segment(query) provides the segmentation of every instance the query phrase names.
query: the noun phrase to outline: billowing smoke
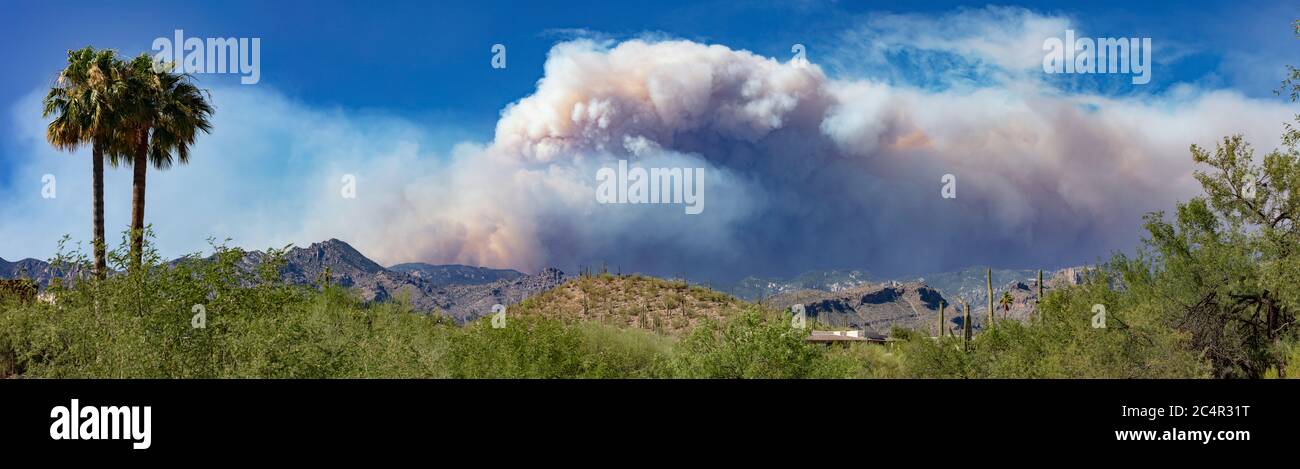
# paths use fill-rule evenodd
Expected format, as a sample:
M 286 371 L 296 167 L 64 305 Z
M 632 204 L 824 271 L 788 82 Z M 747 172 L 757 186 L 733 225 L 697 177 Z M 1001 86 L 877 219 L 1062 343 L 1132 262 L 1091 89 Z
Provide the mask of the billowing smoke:
M 1248 102 L 1232 93 L 1208 93 L 1189 99 L 1135 103 L 1090 96 L 1061 96 L 1044 90 L 992 88 L 966 92 L 935 93 L 862 81 L 832 80 L 812 64 L 778 61 L 721 46 L 682 41 L 633 41 L 610 46 L 582 40 L 554 47 L 535 92 L 503 110 L 493 141 L 484 147 L 462 149 L 448 167 L 419 178 L 400 203 L 364 207 L 357 215 L 376 222 L 357 224 L 350 234 L 383 259 L 482 264 L 531 269 L 606 264 L 612 269 L 722 277 L 753 274 L 787 274 L 813 268 L 858 267 L 886 273 L 919 272 L 981 264 L 1052 267 L 1086 262 L 1138 244 L 1141 215 L 1195 194 L 1187 145 L 1250 129 L 1253 138 L 1274 135 L 1286 117 L 1285 108 Z M 644 167 L 706 168 L 704 213 L 689 216 L 676 206 L 596 203 L 597 169 L 616 166 L 619 159 Z M 942 198 L 942 177 L 955 176 L 956 198 Z
M 341 238 L 380 262 L 462 263 L 529 270 L 607 265 L 611 269 L 703 278 L 791 274 L 810 269 L 852 267 L 887 274 L 925 272 L 983 264 L 1011 267 L 1052 267 L 1089 262 L 1139 243 L 1141 214 L 1166 208 L 1197 193 L 1187 145 L 1211 145 L 1224 134 L 1243 133 L 1261 149 L 1271 149 L 1292 109 L 1228 92 L 1205 92 L 1185 86 L 1160 95 L 1121 98 L 1063 93 L 1032 83 L 934 91 L 866 80 L 831 78 L 815 63 L 781 61 L 722 46 L 683 41 L 627 41 L 615 44 L 578 40 L 554 46 L 535 92 L 503 109 L 491 142 L 459 144 L 447 155 L 429 155 L 427 123 L 314 110 L 264 90 L 218 89 L 217 133 L 200 141 L 192 165 L 150 180 L 151 216 L 162 240 L 187 238 L 186 250 L 206 236 L 234 237 L 237 244 L 255 247 Z M 645 168 L 704 168 L 703 213 L 691 215 L 675 204 L 599 204 L 597 171 L 622 161 Z M 356 199 L 339 197 L 340 175 L 355 175 Z M 943 198 L 945 174 L 955 177 L 955 198 Z M 109 188 L 128 188 L 125 176 L 112 175 Z M 89 221 L 58 229 L 80 234 Z M 110 225 L 124 216 L 110 209 Z M 6 225 L 5 235 L 23 236 Z

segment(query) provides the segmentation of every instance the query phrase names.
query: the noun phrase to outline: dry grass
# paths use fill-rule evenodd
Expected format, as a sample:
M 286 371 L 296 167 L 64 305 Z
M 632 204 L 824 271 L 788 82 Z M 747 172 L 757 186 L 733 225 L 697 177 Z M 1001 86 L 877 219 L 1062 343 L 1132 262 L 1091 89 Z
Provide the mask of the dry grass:
M 706 318 L 722 319 L 740 312 L 746 304 L 729 295 L 681 281 L 668 280 L 638 275 L 601 274 L 580 277 L 529 299 L 512 309 L 522 314 L 538 315 L 571 323 L 583 321 L 595 322 L 622 328 L 635 328 L 673 336 L 684 335 Z

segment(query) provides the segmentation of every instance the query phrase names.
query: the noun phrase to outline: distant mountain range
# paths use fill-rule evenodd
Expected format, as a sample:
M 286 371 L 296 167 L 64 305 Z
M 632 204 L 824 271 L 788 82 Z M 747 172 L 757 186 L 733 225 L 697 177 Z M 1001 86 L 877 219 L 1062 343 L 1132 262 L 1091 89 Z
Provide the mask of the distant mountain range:
M 392 271 L 403 272 L 427 280 L 435 284 L 444 285 L 460 284 L 469 285 L 487 284 L 502 280 L 513 280 L 527 276 L 523 272 L 507 269 L 494 269 L 461 265 L 437 265 L 422 263 L 406 263 L 389 267 Z
M 365 301 L 383 301 L 405 295 L 411 306 L 419 311 L 439 311 L 461 322 L 469 321 L 481 316 L 491 314 L 493 304 L 512 304 L 563 283 L 565 276 L 560 270 L 546 269 L 534 276 L 515 271 L 453 265 L 410 263 L 385 268 L 366 257 L 345 242 L 331 239 L 305 248 L 292 248 L 286 253 L 282 276 L 293 284 L 312 285 L 328 269 L 332 283 L 346 287 L 355 288 Z M 260 252 L 251 252 L 245 258 L 250 264 L 258 262 L 266 255 Z
M 929 286 L 919 282 L 900 283 L 890 282 L 878 284 L 866 284 L 838 291 L 806 290 L 784 293 L 768 299 L 764 303 L 780 308 L 789 308 L 796 304 L 803 304 L 809 323 L 816 321 L 821 329 L 854 329 L 871 331 L 881 335 L 888 334 L 894 326 L 933 331 L 938 320 L 938 313 L 941 303 L 948 304 L 940 292 Z M 950 306 L 948 318 L 952 317 Z
M 292 248 L 285 254 L 284 263 L 280 271 L 282 278 L 293 284 L 315 285 L 327 269 L 334 284 L 355 289 L 364 301 L 383 301 L 406 295 L 411 306 L 420 311 L 439 311 L 462 323 L 490 313 L 493 304 L 512 304 L 563 283 L 565 275 L 557 269 L 546 269 L 534 276 L 517 271 L 453 265 L 438 265 L 411 263 L 386 268 L 374 262 L 343 241 L 331 239 L 302 248 Z M 11 262 L 0 259 L 0 278 L 30 278 L 44 289 L 55 276 L 47 262 L 34 259 Z M 241 269 L 256 269 L 268 256 L 263 251 L 248 251 L 240 262 Z
M 748 277 L 734 284 L 709 286 L 744 300 L 782 308 L 804 303 L 809 319 L 830 326 L 870 330 L 885 334 L 894 326 L 935 329 L 940 301 L 947 306 L 946 323 L 960 329 L 960 318 L 953 304 L 959 298 L 971 303 L 974 328 L 980 328 L 987 316 L 986 268 L 970 268 L 959 271 L 939 273 L 902 281 L 874 278 L 863 270 L 833 270 L 808 272 L 788 280 Z M 550 268 L 533 275 L 513 270 L 456 265 L 406 263 L 384 268 L 341 240 L 332 239 L 286 252 L 280 276 L 290 283 L 313 286 L 328 271 L 332 283 L 355 289 L 364 301 L 381 301 L 404 297 L 415 310 L 443 313 L 462 323 L 491 313 L 492 304 L 513 304 L 561 285 L 568 279 L 562 271 Z M 1009 290 L 1015 302 L 1008 315 L 1021 320 L 1032 314 L 1037 295 L 1035 270 L 992 270 L 995 296 Z M 0 278 L 31 278 L 44 289 L 56 275 L 48 263 L 33 258 L 11 263 L 0 258 Z M 1080 283 L 1085 269 L 1073 268 L 1049 273 L 1047 287 Z M 254 269 L 267 259 L 263 251 L 248 251 L 240 263 L 241 268 Z
M 21 278 L 30 279 L 36 282 L 43 290 L 55 276 L 54 270 L 48 263 L 44 261 L 29 258 L 14 262 L 9 262 L 0 257 L 0 279 L 16 279 Z
M 806 272 L 791 279 L 747 277 L 733 284 L 710 284 L 709 286 L 748 301 L 755 301 L 774 296 L 802 290 L 840 291 L 872 283 L 872 277 L 868 272 L 859 270 L 827 270 Z
M 988 267 L 971 267 L 958 271 L 942 272 L 913 277 L 875 277 L 864 270 L 838 270 L 810 271 L 790 279 L 748 277 L 732 284 L 709 284 L 714 288 L 748 301 L 756 301 L 807 290 L 838 292 L 854 289 L 862 286 L 892 282 L 919 282 L 938 291 L 945 297 L 965 300 L 973 304 L 986 304 Z M 1018 282 L 1036 283 L 1037 271 L 1025 269 L 991 269 L 995 295 L 1008 290 L 1008 286 Z M 1078 267 L 1044 272 L 1045 283 L 1061 282 L 1076 284 L 1082 281 L 1085 268 Z
M 961 294 L 949 295 L 932 286 L 918 280 L 907 282 L 891 281 L 865 284 L 852 288 L 835 291 L 808 289 L 787 292 L 762 300 L 765 305 L 779 309 L 788 309 L 797 304 L 803 304 L 809 322 L 816 321 L 821 328 L 866 330 L 881 335 L 888 335 L 893 327 L 904 327 L 938 334 L 940 309 L 942 304 L 945 333 L 959 335 L 964 327 L 964 312 L 960 307 Z M 994 284 L 994 314 L 999 319 L 1006 318 L 1023 321 L 1031 318 L 1036 309 L 1038 294 L 1036 279 L 1031 282 L 1017 280 L 1004 284 Z M 972 330 L 981 330 L 988 324 L 987 287 L 986 273 L 982 273 L 981 292 L 977 295 L 968 291 L 969 296 L 979 298 L 975 301 L 966 299 L 970 306 Z M 1065 269 L 1053 273 L 1050 277 L 1045 273 L 1044 292 L 1070 284 L 1077 284 L 1082 278 L 1082 269 Z M 1004 291 L 1011 294 L 1012 304 L 1005 310 L 996 303 Z M 959 278 L 964 283 L 970 279 Z

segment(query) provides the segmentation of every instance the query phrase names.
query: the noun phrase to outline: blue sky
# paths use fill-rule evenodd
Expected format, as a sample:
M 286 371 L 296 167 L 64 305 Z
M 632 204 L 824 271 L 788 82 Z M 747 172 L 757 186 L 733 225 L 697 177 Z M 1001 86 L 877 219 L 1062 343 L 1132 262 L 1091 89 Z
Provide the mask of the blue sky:
M 304 101 L 356 110 L 374 108 L 414 115 L 431 114 L 457 120 L 478 135 L 488 135 L 502 106 L 529 93 L 540 74 L 546 52 L 570 30 L 585 30 L 621 38 L 650 33 L 724 44 L 769 56 L 785 57 L 791 43 L 824 44 L 861 17 L 883 12 L 940 13 L 963 7 L 982 7 L 986 2 L 935 1 L 917 2 L 756 2 L 596 1 L 528 2 L 486 0 L 471 2 L 261 2 L 257 1 L 201 2 L 58 2 L 22 1 L 11 3 L 0 21 L 8 73 L 0 75 L 0 104 L 11 106 L 22 95 L 47 84 L 60 67 L 67 49 L 91 45 L 132 53 L 147 52 L 152 40 L 179 28 L 197 36 L 258 37 L 263 38 L 263 83 Z M 1136 35 L 1155 37 L 1157 44 L 1177 43 L 1193 50 L 1156 76 L 1154 89 L 1179 81 L 1207 81 L 1216 86 L 1237 88 L 1250 95 L 1268 95 L 1279 80 L 1221 70 L 1226 59 L 1239 54 L 1273 66 L 1300 50 L 1289 38 L 1288 25 L 1300 12 L 1300 3 L 1291 1 L 1010 2 L 1037 11 L 1078 17 L 1093 36 Z M 491 44 L 507 44 L 509 65 L 504 72 L 487 67 Z M 204 83 L 232 79 L 204 76 Z
M 47 87 L 62 65 L 68 49 L 89 45 L 133 54 L 147 51 L 153 39 L 183 28 L 190 37 L 258 37 L 262 40 L 261 82 L 253 86 L 296 109 L 364 116 L 416 124 L 421 157 L 447 159 L 458 142 L 490 143 L 504 107 L 534 93 L 552 46 L 578 37 L 617 42 L 633 38 L 673 38 L 743 50 L 786 61 L 792 43 L 806 44 L 810 60 L 820 65 L 830 79 L 869 80 L 938 93 L 957 87 L 1013 89 L 1004 79 L 989 78 L 985 58 L 943 63 L 934 51 L 891 50 L 881 63 L 873 63 L 857 40 L 879 38 L 880 32 L 859 33 L 883 17 L 935 20 L 933 35 L 943 36 L 943 18 L 959 18 L 986 8 L 986 4 L 961 2 L 684 2 L 662 1 L 610 2 L 241 2 L 84 2 L 6 2 L 0 24 L 6 73 L 0 74 L 0 197 L 25 200 L 31 191 L 26 169 L 34 152 L 19 134 L 30 127 L 31 114 L 25 107 L 32 95 Z M 1029 2 L 1007 5 L 1045 17 L 1068 18 L 1082 36 L 1150 36 L 1156 45 L 1156 64 L 1151 85 L 1134 88 L 1118 77 L 1053 77 L 1042 80 L 1061 92 L 1148 103 L 1178 94 L 1181 86 L 1194 86 L 1197 95 L 1224 89 L 1252 102 L 1283 103 L 1272 95 L 1287 63 L 1300 63 L 1300 42 L 1293 38 L 1289 24 L 1300 15 L 1300 3 L 1292 1 L 1168 2 L 1099 1 L 1095 2 Z M 0 249 L 5 258 L 47 255 L 48 243 Z M 216 89 L 240 89 L 235 76 L 201 75 L 198 83 Z M 500 71 L 489 67 L 491 45 L 497 43 L 508 46 L 508 67 Z M 268 159 L 258 171 L 293 171 L 293 164 Z M 67 231 L 80 230 L 82 213 L 70 211 Z M 195 244 L 187 241 L 173 248 L 184 251 Z M 792 269 L 786 262 L 771 269 Z

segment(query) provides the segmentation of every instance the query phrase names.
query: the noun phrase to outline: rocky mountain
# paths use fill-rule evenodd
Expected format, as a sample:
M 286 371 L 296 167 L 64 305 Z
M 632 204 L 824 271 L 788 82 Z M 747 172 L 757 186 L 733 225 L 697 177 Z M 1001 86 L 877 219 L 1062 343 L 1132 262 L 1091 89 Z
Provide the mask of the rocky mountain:
M 938 290 L 920 282 L 887 282 L 874 284 L 867 284 L 834 292 L 815 290 L 804 290 L 777 295 L 763 303 L 774 307 L 787 309 L 796 304 L 802 304 L 810 324 L 815 321 L 817 328 L 865 330 L 887 335 L 894 326 L 936 332 L 940 303 L 947 304 L 946 322 L 954 331 L 961 328 L 961 318 L 954 314 L 949 302 Z M 974 321 L 974 325 L 979 326 L 982 322 Z
M 432 289 L 429 295 L 438 309 L 445 312 L 461 322 L 470 321 L 491 314 L 491 307 L 495 304 L 512 305 L 525 300 L 535 295 L 552 289 L 564 283 L 566 279 L 565 274 L 558 269 L 548 268 L 534 275 L 525 275 L 511 279 L 503 279 L 488 283 L 468 285 L 460 284 L 449 285 Z
M 832 292 L 850 289 L 872 282 L 872 277 L 868 272 L 860 270 L 828 270 L 826 271 L 809 271 L 790 279 L 747 277 L 733 284 L 715 284 L 710 286 L 744 300 L 753 301 L 802 290 L 816 290 Z
M 994 311 L 997 318 L 1007 318 L 1024 321 L 1030 318 L 1036 310 L 1036 306 L 1038 298 L 1036 280 L 1031 283 L 1016 281 L 999 288 L 995 286 Z M 981 303 L 978 307 L 972 303 L 972 314 L 981 318 L 987 318 L 987 303 Z M 1010 293 L 1012 301 L 1008 309 L 1000 304 L 1002 292 Z M 1051 290 L 1045 286 L 1044 292 Z
M 970 267 L 962 270 L 935 273 L 912 277 L 879 278 L 861 270 L 834 270 L 806 272 L 791 279 L 748 277 L 734 284 L 713 284 L 714 288 L 730 293 L 739 298 L 754 301 L 803 290 L 815 290 L 827 292 L 836 292 L 870 284 L 891 281 L 923 283 L 939 291 L 946 297 L 965 300 L 973 304 L 986 304 L 988 267 Z M 1028 269 L 992 269 L 992 280 L 996 297 L 1010 285 L 1019 282 L 1032 284 L 1036 282 L 1037 271 Z M 1077 284 L 1083 281 L 1087 269 L 1083 266 L 1044 272 L 1046 282 L 1049 287 L 1056 283 Z
M 789 280 L 751 277 L 730 285 L 716 288 L 735 297 L 782 309 L 803 303 L 809 318 L 825 327 L 862 329 L 884 334 L 895 326 L 936 330 L 940 300 L 947 306 L 945 321 L 951 330 L 961 330 L 961 314 L 953 304 L 962 298 L 970 303 L 974 329 L 979 330 L 988 319 L 986 268 L 974 267 L 958 271 L 933 274 L 907 281 L 873 281 L 869 273 L 859 270 L 836 270 L 807 272 Z M 353 289 L 363 300 L 375 302 L 403 298 L 417 311 L 441 312 L 463 323 L 489 314 L 494 304 L 512 305 L 561 285 L 569 279 L 559 270 L 547 269 L 534 276 L 510 269 L 494 269 L 461 265 L 401 264 L 386 268 L 374 262 L 343 241 L 332 239 L 305 247 L 296 247 L 286 251 L 281 276 L 290 283 L 315 286 L 326 273 L 332 283 Z M 606 315 L 605 309 L 663 313 L 662 321 L 648 321 L 656 327 L 686 321 L 674 315 L 693 320 L 691 310 L 712 311 L 713 296 L 703 295 L 697 304 L 682 300 L 681 293 L 667 293 L 634 305 L 603 306 L 613 300 L 585 291 L 574 295 L 572 285 L 565 291 L 583 306 L 584 314 Z M 1009 311 L 997 307 L 996 315 L 1021 320 L 1032 317 L 1037 299 L 1036 270 L 993 270 L 995 303 L 1003 292 L 1010 292 L 1014 302 Z M 11 263 L 0 258 L 0 278 L 31 278 L 44 289 L 55 275 L 48 263 L 33 258 Z M 1048 273 L 1046 289 L 1083 282 L 1088 268 L 1077 267 Z M 255 270 L 267 257 L 263 251 L 249 251 L 241 261 L 241 268 Z M 617 287 L 659 285 L 651 281 L 618 281 Z M 676 287 L 650 290 L 676 292 Z M 673 306 L 689 302 L 693 307 Z M 611 292 L 609 298 L 624 298 Z M 717 305 L 731 304 L 718 299 Z
M 42 290 L 49 285 L 50 281 L 57 276 L 55 270 L 47 262 L 31 258 L 25 259 L 15 262 L 8 262 L 0 257 L 0 279 L 30 279 L 35 281 Z
M 512 280 L 527 276 L 523 272 L 507 269 L 497 269 L 460 265 L 436 265 L 424 263 L 405 263 L 392 266 L 390 270 L 406 273 L 438 285 L 475 285 L 491 283 L 500 280 Z
M 422 311 L 438 311 L 462 323 L 491 313 L 492 304 L 515 304 L 530 296 L 557 286 L 564 281 L 564 274 L 556 269 L 547 269 L 536 275 L 528 275 L 515 271 L 502 271 L 454 265 L 404 264 L 391 269 L 380 266 L 346 243 L 335 238 L 303 248 L 291 248 L 285 255 L 285 264 L 281 269 L 281 276 L 293 284 L 314 285 L 327 272 L 332 283 L 353 289 L 358 292 L 363 300 L 375 302 L 404 297 L 415 310 Z M 266 254 L 255 251 L 247 254 L 245 258 L 250 267 L 260 263 Z
M 987 298 L 987 283 L 988 267 L 971 267 L 956 271 L 927 274 L 914 279 L 936 288 L 946 296 L 954 300 L 963 299 L 969 302 L 974 306 L 986 304 Z M 992 281 L 995 291 L 995 296 L 1000 295 L 998 288 L 1019 281 L 1030 282 L 1036 279 L 1037 271 L 1025 269 L 992 269 Z
M 970 303 L 972 329 L 979 332 L 989 321 L 987 298 L 987 271 L 983 268 L 971 268 L 961 271 L 944 273 L 906 282 L 890 281 L 879 283 L 866 283 L 852 288 L 833 290 L 811 289 L 793 289 L 763 300 L 765 305 L 787 310 L 795 304 L 803 304 L 809 321 L 818 321 L 818 327 L 841 329 L 859 329 L 887 335 L 894 326 L 918 329 L 936 334 L 940 301 L 945 305 L 944 323 L 949 333 L 961 333 L 964 315 L 960 308 L 961 299 Z M 1030 319 L 1035 314 L 1038 297 L 1037 271 L 1021 270 L 994 270 L 994 316 L 998 319 L 1006 318 L 1023 321 Z M 1044 293 L 1056 288 L 1080 283 L 1086 278 L 1087 267 L 1075 267 L 1044 273 Z M 1008 308 L 998 304 L 1003 292 L 1011 293 L 1012 302 Z
M 499 270 L 455 265 L 403 264 L 390 269 L 377 264 L 343 241 L 331 239 L 305 247 L 295 247 L 286 251 L 280 272 L 283 279 L 296 285 L 317 285 L 326 272 L 333 284 L 353 289 L 364 301 L 375 302 L 404 297 L 415 310 L 429 312 L 439 312 L 461 322 L 489 314 L 493 304 L 512 304 L 563 283 L 566 276 L 559 270 L 547 269 L 533 276 L 512 270 Z M 44 289 L 55 275 L 47 262 L 32 259 L 9 263 L 0 258 L 0 278 L 32 278 Z M 246 271 L 255 271 L 268 257 L 263 251 L 247 251 L 238 266 Z M 167 263 L 175 264 L 181 259 Z

